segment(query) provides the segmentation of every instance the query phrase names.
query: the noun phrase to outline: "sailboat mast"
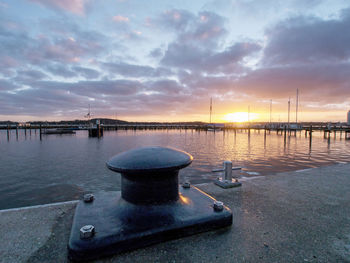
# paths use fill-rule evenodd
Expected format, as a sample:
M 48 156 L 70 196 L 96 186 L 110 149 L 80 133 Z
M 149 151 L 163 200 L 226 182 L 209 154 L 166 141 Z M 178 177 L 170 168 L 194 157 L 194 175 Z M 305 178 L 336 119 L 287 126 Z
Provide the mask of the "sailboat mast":
M 210 123 L 211 125 L 212 111 L 212 98 L 210 98 Z
M 87 116 L 88 117 L 88 121 L 90 121 L 91 116 L 90 109 L 90 104 L 88 104 L 88 108 L 89 108 Z
M 289 127 L 290 119 L 290 98 L 289 96 L 288 105 L 288 125 Z
M 296 123 L 298 123 L 298 111 L 299 97 L 299 91 L 297 88 L 296 95 Z
M 272 98 L 270 101 L 270 124 L 272 121 Z
M 250 106 L 248 106 L 248 123 L 250 123 Z

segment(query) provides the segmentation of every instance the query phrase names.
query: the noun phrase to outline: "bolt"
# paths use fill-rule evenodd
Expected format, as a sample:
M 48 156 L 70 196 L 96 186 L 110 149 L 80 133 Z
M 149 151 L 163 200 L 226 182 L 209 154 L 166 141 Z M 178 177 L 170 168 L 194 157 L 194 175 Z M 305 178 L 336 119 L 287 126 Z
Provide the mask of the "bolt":
M 92 194 L 85 194 L 83 198 L 84 202 L 88 203 L 93 201 L 94 199 L 94 195 Z
M 188 182 L 184 182 L 182 186 L 184 188 L 190 188 L 190 183 Z
M 95 227 L 92 225 L 86 225 L 80 228 L 80 237 L 81 239 L 85 239 L 93 237 L 93 236 L 95 232 Z
M 214 206 L 214 211 L 221 212 L 219 211 L 223 211 L 224 207 L 223 204 L 223 202 L 219 201 L 214 201 L 214 205 L 213 208 Z

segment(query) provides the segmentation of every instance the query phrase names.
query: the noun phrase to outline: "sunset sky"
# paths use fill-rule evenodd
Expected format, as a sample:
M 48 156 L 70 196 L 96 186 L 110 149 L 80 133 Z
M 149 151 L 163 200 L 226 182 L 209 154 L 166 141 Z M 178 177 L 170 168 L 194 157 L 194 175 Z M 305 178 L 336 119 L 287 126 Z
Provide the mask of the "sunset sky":
M 288 98 L 291 98 L 292 120 L 295 120 L 295 95 L 298 87 L 300 96 L 299 121 L 345 121 L 347 112 L 350 108 L 350 0 L 225 0 L 199 1 L 190 0 L 99 0 L 0 0 L 0 120 L 24 121 L 29 120 L 53 120 L 84 119 L 90 103 L 93 117 L 106 117 L 134 121 L 209 121 L 210 97 L 213 99 L 213 121 L 218 122 L 228 121 L 237 112 L 248 112 L 248 105 L 255 121 L 269 121 L 270 99 L 272 99 L 272 121 L 287 121 Z

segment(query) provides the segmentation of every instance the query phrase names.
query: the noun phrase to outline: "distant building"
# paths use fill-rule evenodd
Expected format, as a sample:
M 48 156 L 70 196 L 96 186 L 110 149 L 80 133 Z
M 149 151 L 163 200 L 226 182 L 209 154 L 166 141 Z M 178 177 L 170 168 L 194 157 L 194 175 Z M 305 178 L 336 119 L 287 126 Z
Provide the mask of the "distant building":
M 350 125 L 350 111 L 349 109 L 347 116 L 347 124 Z

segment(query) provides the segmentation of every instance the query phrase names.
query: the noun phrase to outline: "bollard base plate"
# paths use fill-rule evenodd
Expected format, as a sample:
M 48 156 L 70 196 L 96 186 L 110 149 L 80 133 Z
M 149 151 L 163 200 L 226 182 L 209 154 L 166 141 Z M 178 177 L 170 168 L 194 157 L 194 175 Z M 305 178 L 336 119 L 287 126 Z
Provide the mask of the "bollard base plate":
M 225 206 L 223 211 L 214 211 L 213 207 L 213 203 L 215 199 L 195 187 L 190 188 L 185 188 L 179 187 L 180 197 L 178 201 L 172 203 L 152 205 L 135 205 L 126 201 L 121 198 L 121 192 L 106 192 L 95 194 L 95 198 L 93 202 L 89 203 L 79 202 L 76 209 L 70 236 L 68 247 L 68 256 L 71 260 L 78 261 L 90 260 L 131 250 L 143 247 L 157 243 L 223 227 L 232 225 L 232 213 L 230 209 Z M 85 225 L 93 225 L 95 228 L 95 233 L 93 237 L 86 239 L 80 239 L 80 228 Z
M 235 179 L 234 179 L 231 181 L 219 179 L 218 179 L 214 181 L 215 184 L 225 189 L 229 188 L 238 187 L 242 185 L 242 183 Z

